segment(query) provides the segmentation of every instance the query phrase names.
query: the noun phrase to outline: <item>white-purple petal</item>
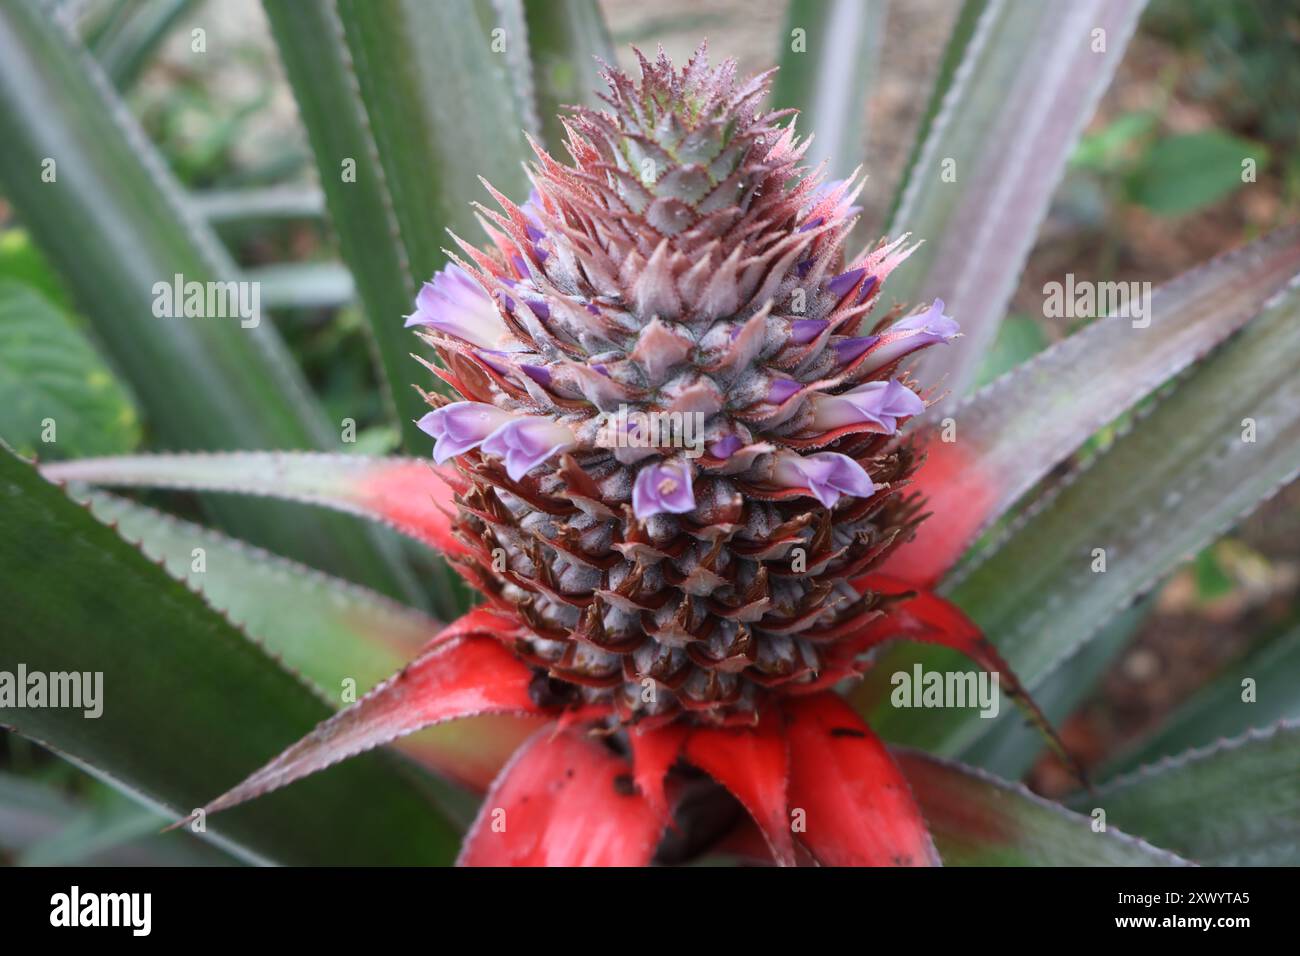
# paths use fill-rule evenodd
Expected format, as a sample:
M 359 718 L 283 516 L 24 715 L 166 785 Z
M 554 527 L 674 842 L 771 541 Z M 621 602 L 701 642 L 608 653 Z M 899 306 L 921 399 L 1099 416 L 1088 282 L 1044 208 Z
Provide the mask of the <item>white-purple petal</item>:
M 660 513 L 684 514 L 694 511 L 695 505 L 690 466 L 677 462 L 662 462 L 643 467 L 638 474 L 633 487 L 633 510 L 636 517 L 643 520 Z
M 427 326 L 482 348 L 492 349 L 509 348 L 513 340 L 492 299 L 464 269 L 453 263 L 434 276 L 431 282 L 424 283 L 416 299 L 416 311 L 406 317 L 405 327 Z
M 803 456 L 793 452 L 787 452 L 777 457 L 773 465 L 772 478 L 777 484 L 792 488 L 805 488 L 827 508 L 834 507 L 844 495 L 860 498 L 870 497 L 876 491 L 871 478 L 856 461 L 840 453 L 824 452 Z
M 924 402 L 909 388 L 896 380 L 864 383 L 838 395 L 818 395 L 814 397 L 814 416 L 812 425 L 815 429 L 828 430 L 868 422 L 881 426 L 885 434 L 892 434 L 897 430 L 897 419 L 911 417 L 924 411 Z
M 516 417 L 496 430 L 483 441 L 481 451 L 504 460 L 507 473 L 512 481 L 518 481 L 536 466 L 548 460 L 562 450 L 574 445 L 574 435 L 568 428 L 547 418 L 536 416 Z
M 917 350 L 934 344 L 947 343 L 959 334 L 960 329 L 958 323 L 950 317 L 943 314 L 944 302 L 937 299 L 927 311 L 902 319 L 882 333 L 879 344 L 875 347 L 860 368 L 867 371 L 883 368 Z
M 485 403 L 465 401 L 449 404 L 426 414 L 417 422 L 417 426 L 431 436 L 435 442 L 433 453 L 435 462 L 441 464 L 480 445 L 491 433 L 514 417 L 510 413 Z

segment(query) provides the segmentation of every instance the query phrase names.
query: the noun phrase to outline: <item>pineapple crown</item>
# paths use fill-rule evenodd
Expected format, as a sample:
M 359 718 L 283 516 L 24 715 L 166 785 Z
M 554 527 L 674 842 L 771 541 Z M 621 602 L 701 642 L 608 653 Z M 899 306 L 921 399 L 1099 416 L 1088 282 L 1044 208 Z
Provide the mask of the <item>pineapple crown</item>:
M 463 253 L 421 290 L 407 325 L 418 327 L 443 364 L 429 367 L 465 399 L 453 402 L 432 393 L 421 427 L 435 439 L 434 460 L 456 464 L 457 533 L 470 552 L 461 569 L 496 603 L 508 607 L 528 625 L 511 649 L 536 666 L 551 693 L 612 703 L 622 720 L 670 720 L 684 713 L 706 722 L 754 721 L 771 690 L 808 691 L 854 673 L 860 648 L 846 637 L 880 614 L 881 597 L 848 584 L 910 535 L 920 506 L 901 494 L 915 461 L 897 428 L 926 404 L 898 366 L 907 355 L 958 334 L 941 301 L 904 317 L 897 308 L 870 322 L 886 277 L 910 252 L 901 236 L 846 262 L 844 246 L 857 217 L 858 178 L 829 183 L 800 165 L 804 151 L 788 112 L 763 111 L 771 73 L 738 83 L 733 60 L 711 68 L 703 46 L 679 72 L 661 51 L 653 63 L 640 55 L 641 81 L 607 67 L 609 112 L 577 107 L 566 121 L 568 166 L 534 143 L 530 199 L 519 206 L 486 184 L 502 211 L 477 208 L 491 246 L 483 250 L 453 236 Z

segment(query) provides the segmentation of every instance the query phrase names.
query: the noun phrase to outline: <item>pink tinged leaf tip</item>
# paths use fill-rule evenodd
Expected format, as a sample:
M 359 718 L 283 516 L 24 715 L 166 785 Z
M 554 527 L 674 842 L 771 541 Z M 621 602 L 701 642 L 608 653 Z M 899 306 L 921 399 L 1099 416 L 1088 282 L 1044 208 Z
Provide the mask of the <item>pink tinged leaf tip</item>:
M 518 481 L 534 468 L 551 458 L 562 450 L 573 446 L 575 442 L 574 436 L 570 429 L 547 418 L 529 416 L 515 417 L 497 429 L 482 442 L 481 451 L 504 460 L 507 473 L 512 481 Z
M 426 326 L 485 349 L 509 348 L 512 344 L 512 338 L 491 297 L 464 269 L 453 263 L 435 275 L 432 281 L 424 283 L 416 299 L 416 311 L 406 318 L 405 327 Z
M 836 297 L 841 298 L 854 288 L 864 275 L 866 270 L 862 268 L 856 268 L 835 276 L 826 282 L 825 286 L 826 290 Z
M 418 427 L 432 437 L 435 442 L 433 455 L 436 463 L 441 464 L 480 445 L 496 430 L 514 419 L 514 415 L 489 404 L 469 401 L 449 404 L 426 414 L 417 423 Z
M 820 430 L 828 430 L 868 422 L 879 425 L 885 434 L 893 434 L 897 429 L 898 419 L 913 417 L 925 410 L 924 402 L 909 388 L 897 380 L 869 382 L 838 395 L 815 395 L 813 427 Z
M 802 456 L 790 451 L 777 456 L 773 466 L 772 477 L 776 483 L 789 488 L 804 488 L 827 508 L 834 507 L 843 495 L 861 498 L 871 497 L 875 490 L 872 479 L 856 461 L 840 453 L 826 452 Z
M 663 462 L 642 468 L 635 481 L 633 492 L 633 509 L 637 518 L 643 520 L 660 513 L 684 514 L 695 510 L 695 501 L 689 465 L 673 462 Z

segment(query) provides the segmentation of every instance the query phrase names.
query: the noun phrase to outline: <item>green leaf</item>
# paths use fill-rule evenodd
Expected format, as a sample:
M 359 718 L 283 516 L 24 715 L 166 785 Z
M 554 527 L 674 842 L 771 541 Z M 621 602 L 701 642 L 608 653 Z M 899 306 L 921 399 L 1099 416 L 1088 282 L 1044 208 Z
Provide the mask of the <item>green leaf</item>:
M 34 289 L 64 312 L 74 312 L 75 306 L 64 284 L 45 258 L 32 242 L 26 231 L 18 228 L 8 228 L 0 233 L 0 278 L 15 280 Z
M 845 179 L 864 161 L 867 109 L 884 33 L 887 4 L 882 0 L 791 0 L 781 41 L 780 64 L 772 92 L 772 105 L 778 109 L 793 108 L 801 110 L 798 122 L 805 135 L 816 134 L 805 158 L 813 167 L 826 160 L 828 177 Z
M 278 452 L 232 452 L 127 456 L 75 460 L 42 466 L 45 474 L 53 480 L 125 487 L 129 486 L 223 492 L 316 505 L 380 523 L 431 547 L 436 554 L 421 550 L 415 556 L 431 560 L 426 577 L 436 585 L 433 606 L 447 620 L 464 612 L 452 573 L 439 556 L 453 548 L 446 514 L 451 505 L 447 486 L 430 461 L 395 457 L 371 458 L 358 454 L 341 454 Z
M 130 5 L 90 42 L 91 51 L 100 62 L 108 76 L 118 88 L 125 89 L 133 85 L 154 52 L 171 30 L 195 5 L 195 0 L 144 0 Z
M 1003 781 L 976 769 L 941 760 L 920 753 L 903 750 L 894 755 L 910 783 L 945 866 L 1156 866 L 1187 865 L 1179 857 L 1109 827 L 1100 833 L 1093 830 L 1091 820 L 1035 795 L 1022 786 Z
M 345 690 L 357 698 L 410 662 L 443 627 L 436 620 L 365 589 L 128 500 L 97 491 L 81 499 L 89 503 L 93 513 L 177 579 L 183 579 L 207 603 L 313 685 L 335 708 L 343 706 Z M 480 717 L 441 724 L 405 739 L 397 745 L 426 766 L 449 778 L 481 789 L 534 727 L 534 722 L 495 717 Z M 443 805 L 458 803 L 461 794 L 440 787 L 436 794 Z
M 0 722 L 61 752 L 176 820 L 306 733 L 331 712 L 306 686 L 195 596 L 10 453 L 0 451 L 0 583 L 8 620 L 0 635 L 0 661 L 6 671 L 102 673 L 100 716 L 83 717 L 84 708 L 1 706 Z M 375 754 L 333 769 L 323 775 L 208 823 L 206 836 L 246 859 L 302 864 L 389 863 L 446 863 L 455 852 L 455 833 L 435 809 L 411 767 L 404 772 L 389 755 Z M 383 813 L 358 813 L 366 806 L 383 806 Z
M 1027 686 L 1032 686 L 1092 637 L 1116 613 L 1267 498 L 1300 469 L 1300 307 L 1300 289 L 1293 283 L 1235 338 L 1186 377 L 1171 393 L 1050 501 L 1036 510 L 1006 541 L 949 590 L 950 597 L 977 622 Z M 878 663 L 854 696 L 875 713 L 871 723 L 891 738 L 953 754 L 988 729 L 954 711 L 908 712 L 889 707 L 887 675 L 901 666 L 910 668 L 912 656 L 896 651 Z M 922 658 L 932 670 L 965 669 L 960 657 L 926 653 Z
M 479 233 L 469 203 L 486 197 L 477 176 L 482 173 L 504 192 L 522 201 L 528 187 L 520 165 L 525 148 L 504 56 L 493 53 L 472 1 L 448 0 L 434 4 L 405 0 L 328 4 L 267 0 L 264 4 L 312 145 L 329 212 L 367 314 L 371 334 L 408 451 L 428 444 L 413 423 L 427 408 L 409 383 L 432 381 L 410 355 L 418 341 L 402 326 L 420 284 L 444 264 L 448 227 L 469 238 Z
M 959 68 L 966 57 L 967 50 L 990 0 L 964 0 L 950 32 L 938 67 L 928 103 L 919 123 L 901 182 L 892 199 L 887 221 L 895 222 L 905 183 L 911 176 L 928 138 L 935 119 L 941 108 Z
M 1238 735 L 1254 727 L 1263 727 L 1280 720 L 1300 718 L 1300 626 L 1293 625 L 1281 634 L 1265 642 L 1228 667 L 1216 678 L 1177 707 L 1156 730 L 1105 766 L 1098 776 L 1103 778 L 1190 748 L 1207 745 L 1218 739 Z M 1251 697 L 1246 700 L 1248 685 Z
M 612 65 L 617 61 L 605 22 L 596 0 L 523 0 L 539 117 L 545 145 L 552 151 L 560 150 L 565 134 L 558 118 L 564 107 L 573 105 L 602 106 L 596 95 L 605 85 L 599 74 L 597 57 Z
M 188 212 L 174 180 L 92 58 L 67 35 L 61 23 L 31 0 L 0 4 L 0 186 L 52 264 L 61 272 L 114 364 L 133 389 L 148 427 L 164 446 L 180 448 L 335 447 L 337 439 L 269 321 L 246 329 L 238 318 L 161 318 L 155 315 L 156 288 L 180 275 L 188 282 L 237 280 L 239 273 L 211 232 Z M 293 521 L 254 502 L 228 502 L 220 512 L 223 525 L 244 537 L 417 602 L 428 600 L 399 559 L 393 545 L 334 516 L 319 515 Z
M 1228 866 L 1295 866 L 1300 860 L 1300 724 L 1284 720 L 1268 729 L 1186 753 L 1118 779 L 1073 802 L 1080 807 L 1105 809 L 1108 824 L 1123 827 L 1202 864 Z
M 97 782 L 91 781 L 91 799 L 79 798 L 47 782 L 0 772 L 0 851 L 14 855 L 16 865 L 192 866 L 196 865 L 219 866 L 235 862 L 229 856 L 185 831 L 158 832 L 172 820 L 147 810 Z
M 328 696 L 339 697 L 342 679 L 351 678 L 360 694 L 407 663 L 443 626 L 432 618 L 368 590 L 131 501 L 98 491 L 80 498 L 90 504 L 93 514 L 154 561 L 161 561 L 169 576 L 184 580 L 212 607 L 269 649 Z
M 140 441 L 140 426 L 132 398 L 68 316 L 32 288 L 12 280 L 0 279 L 0 437 L 26 454 L 59 457 L 119 453 L 132 450 Z
M 383 523 L 436 547 L 444 547 L 449 521 L 445 514 L 451 494 L 431 462 L 397 457 L 369 458 L 358 455 L 310 453 L 233 452 L 126 456 L 56 462 L 43 465 L 41 470 L 49 480 L 120 487 L 139 487 L 218 492 L 267 497 L 325 507 Z
M 1071 167 L 1102 173 L 1110 172 L 1116 168 L 1144 137 L 1148 135 L 1158 122 L 1159 116 L 1150 110 L 1122 114 L 1099 130 L 1083 136 L 1069 161 Z
M 1163 138 L 1153 145 L 1127 180 L 1126 191 L 1132 201 L 1163 215 L 1178 216 L 1206 207 L 1229 195 L 1245 183 L 1244 161 L 1251 160 L 1257 176 L 1267 165 L 1271 154 L 1264 145 L 1240 138 L 1218 129 Z
M 968 390 L 995 335 L 1073 146 L 1121 59 L 1145 0 L 1080 0 L 1062 7 L 1030 0 L 992 0 L 982 14 L 905 185 L 889 232 L 909 231 L 926 242 L 890 277 L 890 294 L 903 303 L 943 298 L 966 336 L 946 349 L 931 350 L 918 364 L 920 380 L 945 382 L 956 399 Z M 1104 52 L 1096 49 L 1098 35 L 1104 37 Z
M 987 528 L 1090 437 L 1255 317 L 1267 300 L 1300 272 L 1300 227 L 1288 227 L 1205 264 L 1156 289 L 1140 321 L 1113 314 L 1058 343 L 958 405 L 951 413 L 951 434 L 943 441 L 945 426 L 933 426 L 926 435 L 928 461 L 918 477 L 930 510 L 943 518 L 922 525 L 916 542 L 909 546 L 916 580 L 935 580 Z

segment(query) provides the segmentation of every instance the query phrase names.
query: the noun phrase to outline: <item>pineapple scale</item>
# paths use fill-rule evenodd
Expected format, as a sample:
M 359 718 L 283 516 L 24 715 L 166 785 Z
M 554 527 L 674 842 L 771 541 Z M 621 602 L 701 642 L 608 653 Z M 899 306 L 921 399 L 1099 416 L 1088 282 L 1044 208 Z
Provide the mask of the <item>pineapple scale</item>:
M 412 319 L 442 361 L 437 372 L 466 400 L 459 404 L 429 393 L 436 438 L 458 471 L 456 534 L 469 551 L 460 568 L 495 602 L 519 614 L 529 629 L 511 648 L 538 669 L 539 692 L 564 701 L 610 703 L 620 721 L 749 723 L 772 694 L 807 692 L 858 673 L 857 633 L 882 612 L 882 597 L 850 584 L 913 533 L 921 504 L 905 491 L 915 458 L 897 426 L 925 406 L 912 382 L 895 376 L 903 357 L 956 334 L 941 305 L 901 318 L 901 309 L 869 321 L 888 273 L 909 253 L 902 240 L 879 244 L 846 266 L 844 244 L 856 219 L 853 181 L 826 184 L 800 164 L 805 150 L 787 113 L 763 111 L 770 74 L 739 82 L 731 60 L 710 68 L 703 47 L 680 71 L 663 55 L 642 62 L 639 83 L 611 68 L 606 111 L 579 108 L 566 120 L 568 165 L 534 144 L 533 195 L 520 206 L 488 187 L 501 210 L 478 210 L 490 243 L 483 249 L 457 238 L 461 254 L 426 290 Z M 651 436 L 625 427 L 653 416 L 679 430 Z

